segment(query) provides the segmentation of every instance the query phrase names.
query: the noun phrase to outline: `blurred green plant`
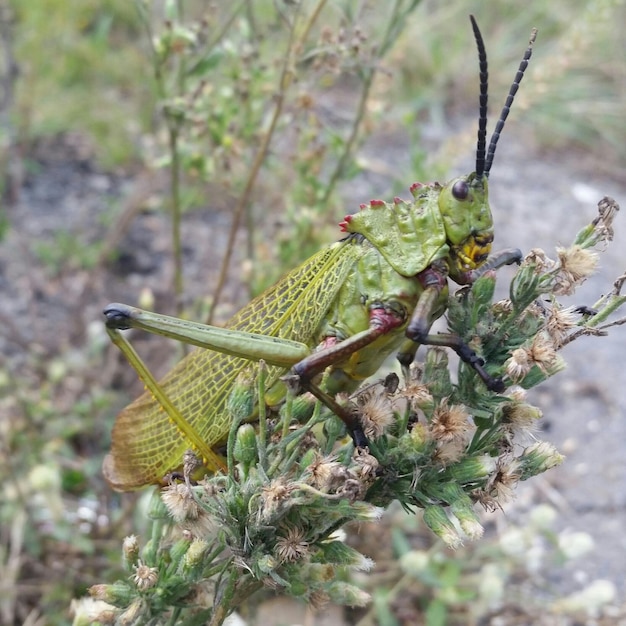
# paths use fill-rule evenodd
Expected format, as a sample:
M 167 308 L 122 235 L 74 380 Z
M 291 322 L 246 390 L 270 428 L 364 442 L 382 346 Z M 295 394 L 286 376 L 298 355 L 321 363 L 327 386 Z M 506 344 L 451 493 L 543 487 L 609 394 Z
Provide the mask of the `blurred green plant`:
M 364 387 L 351 398 L 370 443 L 368 451 L 355 451 L 352 442 L 346 444 L 342 422 L 318 408 L 307 424 L 298 423 L 299 406 L 313 401 L 306 397 L 290 397 L 280 415 L 270 416 L 260 410 L 258 431 L 250 424 L 240 424 L 250 412 L 250 404 L 266 396 L 262 375 L 256 389 L 242 382 L 233 390 L 229 403 L 231 427 L 227 448 L 228 473 L 212 475 L 195 484 L 189 479 L 200 462 L 191 451 L 185 460 L 184 477 L 176 478 L 153 497 L 151 538 L 141 544 L 135 535 L 124 540 L 123 561 L 131 578 L 90 587 L 91 598 L 74 604 L 75 625 L 105 620 L 126 625 L 144 623 L 148 618 L 183 624 L 205 623 L 218 626 L 252 594 L 263 587 L 289 594 L 318 607 L 330 602 L 358 607 L 367 604 L 370 596 L 347 579 L 351 571 L 369 569 L 371 561 L 336 537 L 336 532 L 347 523 L 378 519 L 384 508 L 397 501 L 406 511 L 422 510 L 423 523 L 449 547 L 459 549 L 464 539 L 480 539 L 484 530 L 475 508 L 476 502 L 493 511 L 505 505 L 516 485 L 560 464 L 563 458 L 552 445 L 534 435 L 542 411 L 526 402 L 526 391 L 562 370 L 565 365 L 557 350 L 580 335 L 598 335 L 624 320 L 606 319 L 626 303 L 620 291 L 625 277 L 619 278 L 612 293 L 601 298 L 591 310 L 576 311 L 560 306 L 557 296 L 570 295 L 596 269 L 599 249 L 613 238 L 612 220 L 619 208 L 611 198 L 601 200 L 597 218 L 579 232 L 571 246 L 557 249 L 556 261 L 537 248 L 526 257 L 512 280 L 508 299 L 494 302 L 495 272 L 491 272 L 449 298 L 448 327 L 484 355 L 488 367 L 503 368 L 513 385 L 503 396 L 488 392 L 467 364 L 460 362 L 454 383 L 444 348 L 428 348 L 424 364 L 404 370 L 404 385 L 398 389 L 392 378 Z M 423 574 L 440 593 L 428 606 L 429 624 L 445 624 L 448 607 L 472 599 L 475 592 L 462 591 L 463 564 L 451 560 L 422 564 Z M 413 575 L 416 564 L 405 555 L 404 566 Z
M 267 264 L 257 257 L 258 232 L 268 237 L 267 204 L 279 203 L 282 224 L 277 246 L 281 267 L 295 266 L 319 247 L 323 231 L 318 224 L 327 213 L 338 182 L 355 174 L 354 152 L 362 136 L 372 85 L 382 62 L 404 29 L 420 0 L 396 0 L 380 24 L 372 23 L 366 5 L 355 1 L 336 4 L 333 13 L 326 8 L 327 0 L 310 3 L 257 3 L 242 1 L 195 14 L 182 2 L 165 2 L 162 16 L 156 18 L 150 2 L 137 1 L 152 48 L 151 58 L 157 97 L 166 136 L 155 156 L 155 164 L 169 167 L 169 205 L 172 217 L 172 246 L 175 269 L 174 288 L 181 311 L 183 290 L 181 214 L 200 203 L 208 182 L 222 184 L 236 196 L 226 253 L 212 300 L 214 309 L 220 300 L 240 224 L 245 223 L 247 235 L 246 253 L 253 269 L 252 292 L 258 292 L 277 279 L 274 258 Z M 323 118 L 324 92 L 350 77 L 357 104 L 355 113 L 344 129 Z M 268 201 L 268 178 L 278 184 L 281 192 Z M 281 170 L 285 160 L 290 163 L 288 181 Z

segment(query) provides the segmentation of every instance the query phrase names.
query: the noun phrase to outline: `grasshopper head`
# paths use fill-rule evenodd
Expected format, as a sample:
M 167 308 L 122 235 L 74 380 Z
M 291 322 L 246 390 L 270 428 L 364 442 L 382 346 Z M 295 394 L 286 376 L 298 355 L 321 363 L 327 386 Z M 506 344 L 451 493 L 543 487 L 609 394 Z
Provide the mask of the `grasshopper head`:
M 488 201 L 488 185 L 486 176 L 479 177 L 475 172 L 471 174 L 454 179 L 444 186 L 439 197 L 439 209 L 443 220 L 447 243 L 450 249 L 449 259 L 451 276 L 455 278 L 470 270 L 474 270 L 485 262 L 491 250 L 494 234 L 492 216 Z
M 494 237 L 493 222 L 488 200 L 488 185 L 487 180 L 493 161 L 498 140 L 524 72 L 532 55 L 532 48 L 536 35 L 535 28 L 531 33 L 529 44 L 521 62 L 487 149 L 486 142 L 488 84 L 488 72 L 486 51 L 482 37 L 474 17 L 470 17 L 478 50 L 480 78 L 479 115 L 475 173 L 452 180 L 442 189 L 439 200 L 439 207 L 444 225 L 447 243 L 450 249 L 449 258 L 449 269 L 452 279 L 462 279 L 465 273 L 479 267 L 487 260 Z

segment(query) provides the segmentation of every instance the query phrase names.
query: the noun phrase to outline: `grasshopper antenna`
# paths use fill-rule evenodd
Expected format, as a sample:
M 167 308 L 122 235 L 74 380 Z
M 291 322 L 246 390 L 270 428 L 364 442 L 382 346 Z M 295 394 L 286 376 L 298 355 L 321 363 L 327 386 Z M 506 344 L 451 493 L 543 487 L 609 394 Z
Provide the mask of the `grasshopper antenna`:
M 477 46 L 479 59 L 480 83 L 479 110 L 479 116 L 476 157 L 476 163 L 475 172 L 480 180 L 484 175 L 488 175 L 489 167 L 485 168 L 486 140 L 487 117 L 488 105 L 488 67 L 486 50 L 482 36 L 474 16 L 470 15 L 471 22 Z
M 498 141 L 518 89 L 532 54 L 532 47 L 535 41 L 537 33 L 537 29 L 533 28 L 530 35 L 529 43 L 510 89 L 504 106 L 502 110 L 494 131 L 491 137 L 484 167 L 484 175 L 488 176 L 492 165 Z M 482 65 L 481 67 L 481 116 L 482 114 Z M 474 31 L 478 42 L 477 28 L 472 17 L 472 22 L 474 26 Z M 478 165 L 478 153 L 477 155 L 477 167 Z M 479 45 L 479 54 L 480 52 L 480 43 Z

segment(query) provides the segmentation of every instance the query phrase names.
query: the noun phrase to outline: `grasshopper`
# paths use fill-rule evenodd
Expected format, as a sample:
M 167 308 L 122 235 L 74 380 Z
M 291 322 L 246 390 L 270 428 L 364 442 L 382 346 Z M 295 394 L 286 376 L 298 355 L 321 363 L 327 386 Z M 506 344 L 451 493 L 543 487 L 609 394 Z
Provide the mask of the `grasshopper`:
M 113 431 L 111 453 L 104 459 L 104 475 L 113 488 L 124 491 L 163 481 L 168 473 L 180 467 L 186 450 L 193 448 L 211 472 L 223 467 L 223 461 L 214 449 L 225 441 L 230 429 L 227 401 L 239 374 L 249 368 L 251 361 L 263 359 L 268 365 L 265 397 L 260 400 L 271 406 L 283 401 L 286 391 L 284 376 L 289 371 L 299 393 L 309 391 L 343 420 L 357 447 L 368 445 L 357 415 L 334 400 L 337 393 L 354 391 L 395 351 L 404 368 L 413 361 L 418 345 L 448 346 L 470 365 L 489 390 L 502 393 L 506 382 L 487 373 L 484 361 L 456 334 L 429 332 L 434 321 L 444 314 L 448 299 L 448 279 L 466 286 L 488 271 L 521 261 L 521 251 L 508 248 L 489 257 L 494 236 L 493 222 L 488 199 L 488 178 L 500 134 L 533 50 L 534 30 L 487 148 L 487 59 L 483 39 L 474 17 L 470 17 L 479 57 L 480 91 L 475 172 L 444 184 L 412 184 L 412 202 L 396 198 L 390 203 L 375 199 L 339 224 L 346 237 L 319 251 L 239 311 L 222 329 L 144 311 L 122 304 L 109 304 L 104 310 L 108 332 L 144 380 L 148 390 L 118 415 Z M 193 351 L 175 366 L 163 380 L 156 382 L 119 329 L 139 328 L 205 348 Z

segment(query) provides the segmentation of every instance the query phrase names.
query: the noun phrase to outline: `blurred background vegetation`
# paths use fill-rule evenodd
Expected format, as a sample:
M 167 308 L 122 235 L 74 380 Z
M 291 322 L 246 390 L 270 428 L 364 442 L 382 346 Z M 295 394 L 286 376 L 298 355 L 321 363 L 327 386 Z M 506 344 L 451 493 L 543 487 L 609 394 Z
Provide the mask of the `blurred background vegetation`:
M 471 155 L 475 136 L 477 67 L 468 14 L 475 12 L 489 51 L 492 102 L 501 103 L 534 25 L 541 33 L 510 124 L 546 152 L 575 151 L 593 169 L 623 183 L 626 160 L 626 50 L 623 2 L 605 0 L 531 0 L 522 7 L 512 0 L 485 3 L 394 0 L 388 3 L 347 0 L 312 1 L 242 0 L 232 2 L 95 0 L 0 1 L 0 193 L 0 290 L 0 480 L 0 624 L 65 624 L 70 601 L 91 585 L 117 575 L 121 537 L 142 530 L 141 497 L 118 497 L 103 482 L 99 472 L 115 413 L 137 390 L 102 333 L 99 310 L 110 299 L 158 307 L 159 311 L 221 321 L 285 271 L 337 236 L 335 223 L 383 185 L 388 198 L 415 180 L 445 179 L 459 156 Z M 438 582 L 419 586 L 425 608 L 439 584 L 460 613 L 480 593 L 461 566 L 487 554 L 454 560 L 440 551 Z M 180 353 L 168 346 L 165 353 L 146 340 L 147 360 L 163 373 Z M 395 553 L 418 531 L 406 519 L 391 528 Z M 382 601 L 375 614 L 380 623 L 406 623 Z M 512 563 L 506 576 L 520 574 Z

